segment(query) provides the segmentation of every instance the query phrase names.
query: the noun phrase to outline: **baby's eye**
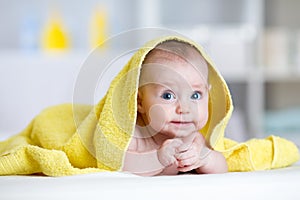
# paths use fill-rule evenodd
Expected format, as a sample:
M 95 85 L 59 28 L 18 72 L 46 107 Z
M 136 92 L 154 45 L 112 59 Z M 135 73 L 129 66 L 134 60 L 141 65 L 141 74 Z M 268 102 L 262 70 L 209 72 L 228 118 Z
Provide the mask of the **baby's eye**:
M 202 94 L 199 92 L 197 91 L 193 93 L 191 97 L 192 98 L 190 99 L 199 100 L 202 98 Z
M 161 97 L 166 100 L 171 100 L 175 99 L 175 95 L 169 92 L 164 92 L 166 93 L 163 93 Z

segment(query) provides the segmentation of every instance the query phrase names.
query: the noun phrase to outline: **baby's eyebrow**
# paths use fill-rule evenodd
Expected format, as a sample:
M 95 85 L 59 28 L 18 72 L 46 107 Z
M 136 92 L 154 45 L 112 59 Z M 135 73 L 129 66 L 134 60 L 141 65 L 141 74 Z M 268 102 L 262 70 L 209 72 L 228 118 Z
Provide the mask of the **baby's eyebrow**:
M 172 82 L 164 81 L 162 82 L 153 83 L 157 86 L 160 87 L 162 87 L 169 88 L 173 86 L 174 86 L 178 85 Z
M 193 89 L 194 88 L 199 88 L 200 89 L 204 88 L 208 88 L 208 84 L 204 83 L 206 84 L 195 84 L 191 85 Z

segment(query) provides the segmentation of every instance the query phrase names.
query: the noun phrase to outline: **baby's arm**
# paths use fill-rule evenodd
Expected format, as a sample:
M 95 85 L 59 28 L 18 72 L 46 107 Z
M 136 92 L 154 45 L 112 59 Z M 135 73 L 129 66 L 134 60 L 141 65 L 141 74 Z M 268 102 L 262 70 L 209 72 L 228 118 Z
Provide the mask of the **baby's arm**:
M 157 157 L 157 150 L 154 149 L 154 150 L 146 152 L 139 152 L 138 147 L 138 140 L 142 140 L 139 138 L 132 138 L 132 139 L 127 150 L 125 154 L 122 171 L 126 171 L 132 173 L 143 176 L 152 176 L 160 173 L 163 169 L 163 167 L 159 161 Z
M 152 176 L 156 175 L 163 174 L 164 169 L 168 166 L 178 161 L 175 157 L 176 149 L 183 143 L 179 140 L 174 139 L 170 140 L 166 140 L 163 144 L 158 150 L 155 149 L 144 151 L 148 148 L 143 147 L 144 141 L 143 143 L 143 138 L 133 138 L 131 142 L 125 155 L 124 163 L 123 167 L 123 171 L 127 171 L 138 175 L 145 176 Z
M 195 169 L 197 173 L 224 173 L 228 171 L 228 167 L 225 159 L 223 155 L 219 152 L 211 149 L 206 146 L 204 137 L 200 134 L 197 134 L 191 145 L 185 150 L 181 150 L 181 152 L 176 156 L 178 160 L 179 164 L 178 170 L 182 172 L 186 172 Z
M 228 167 L 225 158 L 222 153 L 219 152 L 214 150 L 211 150 L 209 154 L 203 159 L 203 163 L 204 163 L 201 167 L 197 168 L 196 171 L 197 173 L 201 174 L 206 173 L 204 174 L 215 173 L 225 173 L 228 171 Z

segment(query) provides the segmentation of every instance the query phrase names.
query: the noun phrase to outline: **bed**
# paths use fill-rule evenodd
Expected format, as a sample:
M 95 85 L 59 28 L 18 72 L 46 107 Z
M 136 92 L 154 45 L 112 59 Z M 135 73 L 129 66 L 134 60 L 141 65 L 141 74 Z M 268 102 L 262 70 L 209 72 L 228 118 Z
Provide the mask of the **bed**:
M 286 168 L 265 171 L 247 172 L 238 172 L 222 174 L 204 175 L 197 175 L 187 174 L 175 176 L 142 177 L 126 173 L 112 172 L 106 172 L 91 174 L 62 177 L 28 176 L 6 176 L 0 177 L 0 199 L 28 199 L 32 200 L 37 199 L 89 199 L 93 198 L 102 199 L 211 199 L 289 199 L 300 199 L 300 193 L 299 189 L 300 181 L 300 164 L 299 162 L 294 165 Z

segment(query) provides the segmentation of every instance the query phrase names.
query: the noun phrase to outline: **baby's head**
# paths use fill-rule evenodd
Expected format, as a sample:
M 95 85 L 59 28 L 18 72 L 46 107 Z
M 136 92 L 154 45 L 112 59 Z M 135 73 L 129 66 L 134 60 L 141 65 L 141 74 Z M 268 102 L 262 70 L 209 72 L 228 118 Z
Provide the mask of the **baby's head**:
M 143 64 L 142 73 L 144 68 L 145 70 L 145 65 L 155 63 L 168 65 L 167 61 L 178 62 L 184 62 L 190 64 L 195 69 L 200 72 L 200 75 L 204 77 L 203 78 L 208 80 L 208 68 L 206 60 L 204 59 L 200 53 L 195 47 L 190 44 L 183 42 L 175 40 L 170 40 L 162 43 L 158 45 L 147 54 L 145 60 L 144 58 Z M 172 67 L 171 65 L 168 67 Z M 143 78 L 142 76 L 141 79 Z
M 172 40 L 161 43 L 148 53 L 143 63 L 140 78 L 138 96 L 138 116 L 140 116 L 144 125 L 149 126 L 156 131 L 166 135 L 170 138 L 179 137 L 184 137 L 193 132 L 200 130 L 206 124 L 208 117 L 208 67 L 206 62 L 198 50 L 189 44 L 178 41 Z

